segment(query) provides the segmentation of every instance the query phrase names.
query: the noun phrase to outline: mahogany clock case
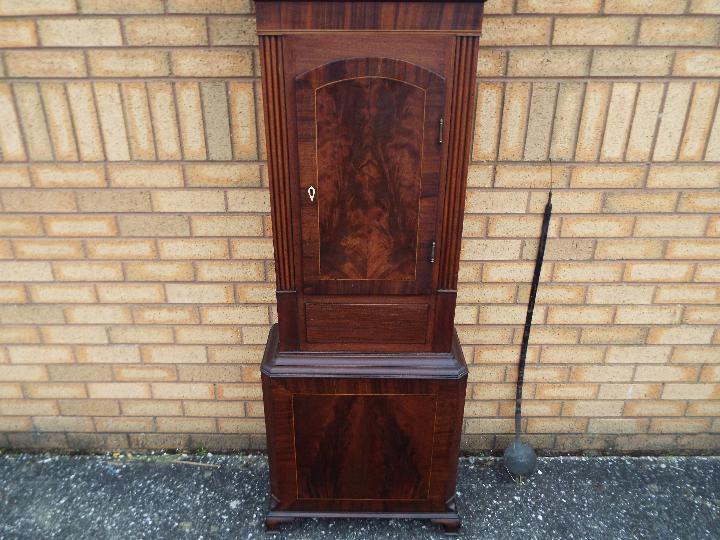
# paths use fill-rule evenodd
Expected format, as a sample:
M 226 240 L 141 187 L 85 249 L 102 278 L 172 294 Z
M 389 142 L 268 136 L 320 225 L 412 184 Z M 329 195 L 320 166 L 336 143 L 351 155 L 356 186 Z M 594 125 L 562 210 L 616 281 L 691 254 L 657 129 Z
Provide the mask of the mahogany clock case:
M 473 113 L 477 46 L 483 4 L 476 2 L 304 2 L 259 0 L 257 6 L 277 283 L 278 323 L 270 333 L 262 368 L 273 504 L 267 524 L 299 515 L 357 515 L 425 517 L 440 520 L 451 529 L 458 524 L 453 498 L 467 371 L 453 326 L 463 209 Z

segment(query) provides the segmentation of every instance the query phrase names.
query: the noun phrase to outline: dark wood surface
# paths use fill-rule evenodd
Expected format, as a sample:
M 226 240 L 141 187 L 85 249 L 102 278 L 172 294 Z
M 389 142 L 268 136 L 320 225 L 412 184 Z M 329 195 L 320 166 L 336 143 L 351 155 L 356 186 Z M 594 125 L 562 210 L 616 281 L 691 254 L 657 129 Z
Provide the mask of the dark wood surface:
M 301 516 L 424 517 L 455 531 L 461 524 L 453 503 L 468 368 L 453 328 L 465 189 L 473 114 L 478 39 L 482 12 L 481 2 L 411 2 L 257 1 L 257 12 L 277 283 L 278 324 L 272 328 L 261 368 L 272 494 L 267 527 Z M 317 192 L 313 201 L 306 192 L 311 185 Z
M 352 2 L 344 1 L 265 1 L 261 0 L 256 3 L 257 25 L 258 33 L 283 32 L 299 32 L 311 30 L 341 31 L 346 30 L 417 31 L 430 32 L 435 31 L 465 33 L 479 33 L 482 19 L 483 5 L 482 1 L 451 1 L 447 2 L 399 1 Z

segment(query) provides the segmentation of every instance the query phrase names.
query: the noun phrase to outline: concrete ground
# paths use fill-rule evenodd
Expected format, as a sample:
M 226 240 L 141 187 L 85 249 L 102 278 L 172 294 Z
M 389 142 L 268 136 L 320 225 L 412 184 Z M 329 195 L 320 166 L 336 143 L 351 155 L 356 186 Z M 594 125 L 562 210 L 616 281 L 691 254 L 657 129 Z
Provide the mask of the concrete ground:
M 0 454 L 0 539 L 235 539 L 266 538 L 262 518 L 267 503 L 268 467 L 264 454 L 220 456 L 141 455 L 72 456 Z M 458 484 L 458 506 L 463 519 L 462 535 L 466 538 L 516 539 L 716 539 L 720 538 L 720 458 L 706 457 L 634 458 L 614 457 L 582 458 L 542 458 L 537 472 L 520 485 L 514 482 L 496 458 L 462 458 Z M 308 539 L 405 540 L 438 539 L 445 538 L 433 524 L 413 520 L 300 520 L 284 526 L 278 538 L 293 540 Z

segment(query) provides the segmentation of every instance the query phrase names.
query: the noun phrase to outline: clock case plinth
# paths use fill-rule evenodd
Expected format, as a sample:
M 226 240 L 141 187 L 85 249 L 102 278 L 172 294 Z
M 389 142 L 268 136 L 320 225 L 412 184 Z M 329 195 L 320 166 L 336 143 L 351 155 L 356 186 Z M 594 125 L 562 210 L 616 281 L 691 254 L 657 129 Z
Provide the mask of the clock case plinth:
M 256 1 L 277 283 L 278 323 L 271 329 L 261 368 L 271 483 L 271 507 L 265 520 L 269 529 L 296 517 L 402 517 L 431 519 L 454 533 L 460 525 L 454 495 L 468 370 L 453 326 L 465 191 L 473 116 L 478 37 L 482 16 L 482 2 L 344 2 Z

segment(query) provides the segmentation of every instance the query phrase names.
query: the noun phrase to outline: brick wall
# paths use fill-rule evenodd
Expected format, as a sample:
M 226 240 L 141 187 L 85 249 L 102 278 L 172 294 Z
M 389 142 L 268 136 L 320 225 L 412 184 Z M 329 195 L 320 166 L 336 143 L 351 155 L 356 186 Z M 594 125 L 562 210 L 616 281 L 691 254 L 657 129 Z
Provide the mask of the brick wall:
M 275 320 L 273 270 L 258 72 L 251 2 L 242 0 L 4 0 L 0 1 L 0 118 L 0 447 L 173 447 L 246 448 L 264 446 L 258 363 L 269 326 Z M 467 449 L 502 447 L 511 432 L 515 370 L 543 205 L 552 167 L 555 209 L 531 343 L 525 389 L 528 439 L 542 450 L 703 450 L 720 448 L 720 109 L 720 4 L 713 0 L 489 0 L 478 70 L 478 98 L 456 321 L 471 369 L 464 438 Z

